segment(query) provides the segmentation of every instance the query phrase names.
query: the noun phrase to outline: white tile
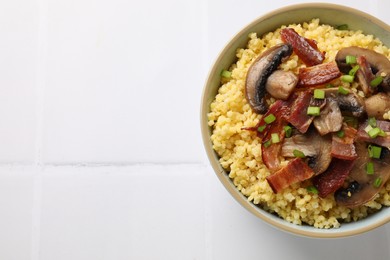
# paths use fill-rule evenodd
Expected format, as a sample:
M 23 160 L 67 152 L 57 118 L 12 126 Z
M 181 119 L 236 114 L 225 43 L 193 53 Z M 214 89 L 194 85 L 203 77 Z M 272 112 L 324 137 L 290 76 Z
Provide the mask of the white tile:
M 52 163 L 87 162 L 200 162 L 203 150 L 200 139 L 199 120 L 200 95 L 204 79 L 201 57 L 201 4 L 195 1 L 168 0 L 163 2 L 155 1 L 115 1 L 73 0 L 69 1 L 48 1 L 49 6 L 48 59 L 47 87 L 45 97 L 44 161 Z
M 197 166 L 141 166 L 135 167 L 112 168 L 114 167 L 81 168 L 63 167 L 46 169 L 43 177 L 42 192 L 41 235 L 41 260 L 81 259 L 85 260 L 112 259 L 146 259 L 150 260 L 159 259 L 181 260 L 186 259 L 204 259 L 205 254 L 204 195 L 204 168 Z
M 0 205 L 1 209 L 0 234 L 0 259 L 15 260 L 26 260 L 31 259 L 32 243 L 32 233 L 33 227 L 32 223 L 33 215 L 33 195 L 34 183 L 33 172 L 20 168 L 0 167 Z
M 0 163 L 18 162 L 25 163 L 29 163 L 34 160 L 35 144 L 36 114 L 35 110 L 36 84 L 36 71 L 38 63 L 37 59 L 38 45 L 38 9 L 35 1 L 21 0 L 3 1 L 0 4 L 0 32 L 1 36 L 0 47 L 0 58 L 1 56 L 0 69 L 1 73 L 0 82 L 1 89 L 0 94 Z
M 209 188 L 210 212 L 211 251 L 212 259 L 224 259 L 228 260 L 241 259 L 258 259 L 260 255 L 262 259 L 315 259 L 322 260 L 333 259 L 337 260 L 350 259 L 379 259 L 384 260 L 390 258 L 388 247 L 390 241 L 387 231 L 388 225 L 370 232 L 358 236 L 341 239 L 311 239 L 304 237 L 299 237 L 276 229 L 270 226 L 250 213 L 235 201 L 231 195 L 226 191 L 216 177 L 210 175 L 209 180 L 210 184 Z

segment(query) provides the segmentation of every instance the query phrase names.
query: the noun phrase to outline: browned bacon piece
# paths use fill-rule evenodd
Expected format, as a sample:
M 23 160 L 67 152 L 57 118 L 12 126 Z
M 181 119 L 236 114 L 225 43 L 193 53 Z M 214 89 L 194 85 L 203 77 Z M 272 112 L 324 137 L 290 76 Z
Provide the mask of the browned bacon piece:
M 294 51 L 301 60 L 308 66 L 312 66 L 323 63 L 324 58 L 324 53 L 319 50 L 315 41 L 301 36 L 292 28 L 286 28 L 281 30 L 281 38 L 284 42 L 292 45 Z
M 332 139 L 332 148 L 331 153 L 332 157 L 333 157 L 345 160 L 352 160 L 356 159 L 358 155 L 357 155 L 354 143 L 355 135 L 356 137 L 357 130 L 352 127 L 345 125 L 344 125 L 341 131 L 343 131 L 338 133 L 340 134 L 333 134 Z
M 313 178 L 313 182 L 314 186 L 318 189 L 319 196 L 323 198 L 339 189 L 343 184 L 345 180 L 348 176 L 351 170 L 354 165 L 355 160 L 351 160 L 347 161 L 335 158 L 334 158 L 331 163 L 328 169 L 323 173 Z
M 327 63 L 326 63 L 310 67 L 302 68 L 299 71 L 299 81 L 298 86 L 303 87 L 311 87 L 321 85 L 329 82 L 341 76 L 342 75 L 335 61 Z
M 277 193 L 291 185 L 295 183 L 303 181 L 312 177 L 314 174 L 313 170 L 300 158 L 297 158 L 288 163 L 288 165 L 271 175 L 266 178 L 274 193 Z
M 385 136 L 378 136 L 374 138 L 371 138 L 365 130 L 365 129 L 368 125 L 368 121 L 367 121 L 360 126 L 357 135 L 356 139 L 359 141 L 365 141 L 363 142 L 373 143 L 390 149 L 390 135 L 388 135 L 387 132 L 390 132 L 390 122 L 381 120 L 376 120 L 377 127 L 384 131 L 386 134 Z

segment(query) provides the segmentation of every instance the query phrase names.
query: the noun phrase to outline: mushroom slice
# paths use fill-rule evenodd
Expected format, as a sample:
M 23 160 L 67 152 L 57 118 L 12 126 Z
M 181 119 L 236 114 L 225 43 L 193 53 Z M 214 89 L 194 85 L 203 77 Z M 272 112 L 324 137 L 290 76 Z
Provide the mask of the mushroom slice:
M 358 118 L 362 116 L 366 113 L 365 103 L 362 97 L 358 96 L 355 92 L 349 91 L 350 93 L 346 95 L 340 94 L 338 92 L 338 88 L 328 88 L 326 89 L 322 89 L 324 90 L 327 97 L 333 97 L 337 102 L 339 106 L 339 108 L 343 115 L 350 115 Z
M 373 199 L 390 177 L 390 151 L 386 148 L 382 148 L 381 159 L 373 159 L 368 157 L 366 144 L 362 142 L 359 142 L 355 144 L 358 155 L 354 166 L 350 172 L 348 186 L 340 189 L 335 192 L 335 197 L 337 204 L 352 208 L 362 205 Z M 366 168 L 368 163 L 373 163 L 374 173 L 368 175 Z
M 266 89 L 269 94 L 276 99 L 287 100 L 290 95 L 295 88 L 298 82 L 298 78 L 294 73 L 290 71 L 276 70 L 269 76 L 267 81 L 266 84 Z
M 327 98 L 327 99 L 325 107 L 321 110 L 321 112 L 320 116 L 314 118 L 313 123 L 318 132 L 322 135 L 328 134 L 328 133 L 332 132 L 336 132 L 340 130 L 342 126 L 343 122 L 343 118 L 337 102 L 335 99 L 331 98 Z
M 320 136 L 315 130 L 311 130 L 304 135 L 298 134 L 284 140 L 282 148 L 282 156 L 287 157 L 295 157 L 294 150 L 300 151 L 307 157 L 309 157 L 308 164 L 313 170 L 316 176 L 317 175 L 325 171 L 328 167 L 332 159 L 331 154 L 331 139 L 329 135 L 324 136 Z
M 371 67 L 372 71 L 375 72 L 375 76 L 383 76 L 383 81 L 381 85 L 388 91 L 390 90 L 390 63 L 389 59 L 385 56 L 375 51 L 355 46 L 350 46 L 352 47 L 347 47 L 339 50 L 335 58 L 337 63 L 340 70 L 344 72 L 348 72 L 350 68 L 350 65 L 346 63 L 346 56 L 350 55 L 357 57 L 364 56 L 367 61 Z
M 374 117 L 378 119 L 382 119 L 383 118 L 383 114 L 390 110 L 390 98 L 387 94 L 383 93 L 379 93 L 370 97 L 365 100 L 365 105 L 368 117 Z
M 246 98 L 249 104 L 256 113 L 263 114 L 267 111 L 267 105 L 265 99 L 266 89 L 266 85 L 268 77 L 274 72 L 284 59 L 288 57 L 292 54 L 292 48 L 290 44 L 279 44 L 269 49 L 261 54 L 253 63 L 249 68 L 246 79 L 246 83 L 245 88 Z

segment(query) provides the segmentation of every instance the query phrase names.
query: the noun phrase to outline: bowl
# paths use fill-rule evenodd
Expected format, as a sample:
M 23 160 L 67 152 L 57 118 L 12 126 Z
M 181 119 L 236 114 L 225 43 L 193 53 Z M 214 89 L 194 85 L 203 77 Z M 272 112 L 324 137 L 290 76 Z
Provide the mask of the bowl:
M 379 211 L 355 222 L 343 223 L 340 228 L 326 229 L 320 229 L 307 225 L 300 225 L 292 224 L 271 213 L 268 212 L 250 202 L 235 186 L 219 162 L 219 157 L 213 149 L 210 138 L 212 129 L 208 125 L 207 115 L 210 110 L 210 105 L 215 97 L 220 86 L 220 73 L 223 69 L 227 69 L 230 65 L 236 61 L 236 49 L 245 47 L 248 41 L 248 36 L 250 32 L 255 32 L 260 36 L 268 32 L 273 31 L 283 25 L 308 21 L 314 18 L 319 18 L 321 23 L 333 25 L 348 24 L 350 30 L 361 30 L 366 34 L 371 34 L 379 38 L 386 46 L 390 46 L 390 29 L 389 25 L 366 13 L 349 7 L 331 4 L 319 3 L 303 4 L 293 5 L 278 9 L 256 19 L 237 33 L 226 45 L 220 53 L 214 63 L 210 71 L 203 90 L 201 105 L 201 127 L 203 142 L 209 160 L 216 174 L 221 182 L 231 195 L 245 208 L 250 212 L 267 223 L 276 228 L 293 234 L 310 237 L 319 238 L 329 238 L 346 237 L 363 233 L 378 227 L 386 223 L 390 220 L 390 208 L 384 207 Z

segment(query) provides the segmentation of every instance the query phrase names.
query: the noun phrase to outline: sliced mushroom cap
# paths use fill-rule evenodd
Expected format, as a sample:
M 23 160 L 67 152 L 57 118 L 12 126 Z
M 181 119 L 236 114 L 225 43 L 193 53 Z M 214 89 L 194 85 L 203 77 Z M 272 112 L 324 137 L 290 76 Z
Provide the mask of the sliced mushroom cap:
M 291 45 L 287 44 L 281 44 L 273 47 L 262 53 L 253 63 L 248 70 L 245 89 L 247 101 L 255 112 L 260 114 L 264 114 L 267 109 L 267 105 L 265 100 L 266 88 L 266 83 L 268 78 L 277 68 L 285 58 L 289 57 L 292 53 L 292 49 Z
M 365 100 L 365 104 L 367 115 L 370 117 L 374 117 L 378 119 L 383 119 L 383 114 L 390 110 L 390 96 L 382 92 L 377 94 L 370 97 Z
M 287 157 L 294 157 L 294 150 L 298 150 L 304 153 L 305 156 L 309 158 L 308 164 L 313 170 L 316 176 L 317 175 L 325 171 L 328 167 L 332 159 L 331 154 L 331 137 L 328 135 L 324 136 L 320 136 L 313 128 L 309 132 L 304 135 L 302 134 L 298 134 L 284 140 L 282 148 L 282 156 Z
M 345 95 L 338 93 L 338 88 L 329 88 L 327 89 L 323 89 L 325 92 L 327 97 L 331 97 L 335 99 L 337 102 L 339 106 L 339 108 L 343 115 L 351 115 L 355 117 L 359 117 L 364 116 L 366 112 L 365 103 L 362 97 L 359 96 L 355 93 L 351 91 L 350 92 L 349 94 Z
M 332 132 L 336 132 L 340 130 L 342 126 L 343 122 L 343 118 L 337 102 L 334 98 L 327 98 L 326 104 L 324 108 L 321 110 L 321 114 L 313 120 L 314 125 L 318 132 L 322 135 L 324 135 Z
M 379 193 L 380 189 L 390 177 L 390 151 L 386 148 L 382 148 L 381 159 L 373 159 L 368 157 L 367 146 L 364 142 L 359 142 L 355 144 L 358 155 L 358 158 L 353 168 L 350 173 L 348 187 L 340 189 L 334 193 L 337 204 L 349 207 L 356 207 L 365 204 L 371 200 Z M 366 168 L 367 162 L 372 162 L 374 167 L 374 174 L 367 174 Z
M 290 95 L 295 88 L 298 83 L 298 76 L 294 74 L 294 73 L 290 71 L 276 70 L 268 77 L 266 84 L 266 89 L 269 94 L 273 97 L 277 99 L 287 100 Z
M 346 63 L 346 56 L 351 55 L 357 57 L 364 56 L 371 67 L 376 76 L 382 76 L 383 78 L 382 86 L 387 90 L 390 90 L 390 63 L 389 59 L 385 56 L 375 51 L 363 48 L 354 46 L 345 48 L 339 50 L 335 58 L 340 70 L 347 73 L 350 68 L 350 65 Z

